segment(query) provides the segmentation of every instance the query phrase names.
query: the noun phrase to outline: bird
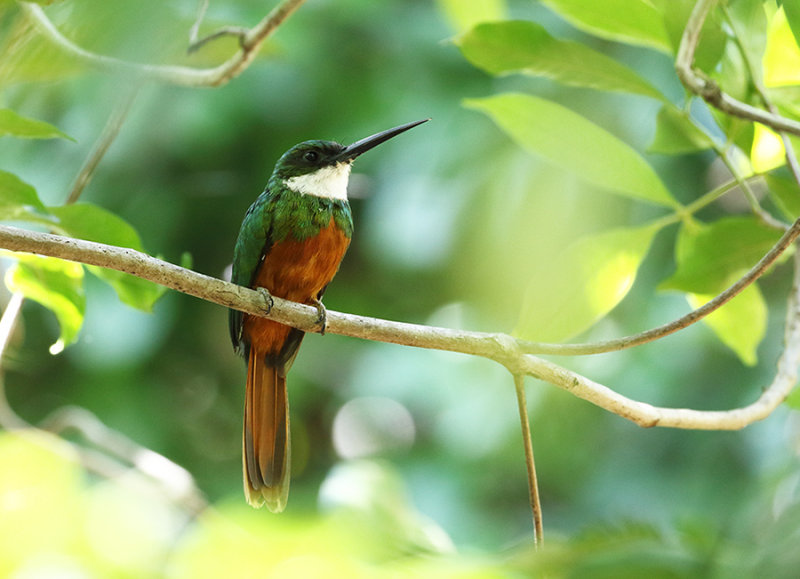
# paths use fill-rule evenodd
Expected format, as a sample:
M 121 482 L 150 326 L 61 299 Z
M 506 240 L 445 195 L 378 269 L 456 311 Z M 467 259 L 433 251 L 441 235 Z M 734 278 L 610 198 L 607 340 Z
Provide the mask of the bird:
M 347 187 L 352 165 L 357 157 L 376 146 L 431 119 L 423 119 L 385 130 L 346 146 L 334 141 L 310 140 L 295 145 L 280 157 L 266 187 L 246 212 L 234 247 L 231 282 L 261 291 L 271 306 L 273 296 L 317 307 L 321 334 L 325 330 L 326 311 L 320 300 L 337 271 L 350 243 L 353 231 L 352 215 L 347 196 Z M 283 512 L 288 499 L 291 455 L 289 408 L 285 378 L 297 354 L 305 332 L 274 321 L 232 309 L 229 313 L 230 336 L 235 352 L 247 361 L 243 432 L 243 474 L 245 498 L 256 509 L 265 505 L 272 512 Z

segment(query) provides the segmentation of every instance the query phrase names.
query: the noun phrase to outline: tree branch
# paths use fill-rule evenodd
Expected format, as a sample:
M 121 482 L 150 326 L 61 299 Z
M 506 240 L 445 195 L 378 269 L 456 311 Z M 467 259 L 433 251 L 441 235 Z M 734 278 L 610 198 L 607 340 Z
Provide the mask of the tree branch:
M 788 395 L 797 379 L 797 365 L 800 358 L 800 305 L 799 257 L 795 254 L 795 284 L 787 315 L 786 346 L 780 360 L 776 377 L 759 399 L 748 406 L 728 411 L 705 411 L 657 407 L 625 397 L 602 385 L 558 365 L 524 352 L 525 344 L 506 334 L 464 331 L 398 322 L 328 311 L 326 332 L 364 339 L 481 356 L 502 364 L 515 376 L 530 375 L 566 390 L 581 398 L 645 427 L 660 426 L 688 429 L 728 430 L 741 428 L 769 415 Z M 134 250 L 0 225 L 0 247 L 13 251 L 34 253 L 122 271 L 199 298 L 255 315 L 262 316 L 310 332 L 319 331 L 316 308 L 275 297 L 271 310 L 262 293 L 170 264 Z M 792 227 L 800 230 L 800 224 Z
M 694 56 L 700 38 L 702 27 L 709 12 L 717 0 L 698 0 L 685 27 L 678 50 L 675 66 L 676 72 L 681 81 L 688 90 L 702 98 L 711 105 L 721 111 L 734 116 L 763 124 L 777 131 L 783 131 L 796 135 L 800 135 L 800 123 L 777 114 L 765 111 L 742 102 L 723 92 L 717 83 L 693 68 Z
M 284 0 L 259 23 L 247 31 L 241 41 L 241 48 L 234 56 L 215 68 L 201 69 L 181 66 L 138 64 L 91 52 L 77 45 L 61 33 L 38 4 L 26 2 L 18 2 L 21 8 L 31 20 L 36 28 L 44 37 L 61 50 L 91 65 L 101 69 L 123 70 L 145 78 L 178 85 L 193 87 L 217 87 L 225 84 L 240 74 L 255 58 L 262 44 L 289 16 L 303 4 L 306 0 Z

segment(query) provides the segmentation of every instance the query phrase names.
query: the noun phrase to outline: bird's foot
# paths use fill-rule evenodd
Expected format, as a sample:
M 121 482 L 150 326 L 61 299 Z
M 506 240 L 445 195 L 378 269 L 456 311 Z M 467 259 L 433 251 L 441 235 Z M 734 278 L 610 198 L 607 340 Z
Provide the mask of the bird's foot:
M 319 299 L 313 298 L 310 301 L 313 306 L 317 309 L 318 315 L 316 322 L 316 324 L 320 326 L 320 334 L 324 336 L 327 324 L 327 311 L 325 307 Z
M 266 288 L 262 287 L 257 287 L 256 290 L 261 294 L 264 299 L 265 303 L 265 314 L 269 314 L 274 306 L 274 301 L 270 293 Z

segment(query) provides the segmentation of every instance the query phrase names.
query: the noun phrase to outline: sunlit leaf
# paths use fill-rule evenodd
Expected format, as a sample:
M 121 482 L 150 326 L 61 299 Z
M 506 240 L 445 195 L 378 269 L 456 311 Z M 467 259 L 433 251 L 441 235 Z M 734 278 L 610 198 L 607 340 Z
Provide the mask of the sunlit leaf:
M 5 136 L 11 136 L 25 138 L 35 138 L 40 139 L 63 138 L 75 141 L 74 140 L 54 126 L 48 123 L 38 120 L 22 116 L 10 109 L 0 109 L 0 137 Z
M 506 17 L 507 9 L 505 0 L 437 0 L 440 8 L 447 18 L 453 28 L 458 31 L 468 30 L 479 23 L 496 20 L 501 20 Z
M 630 44 L 645 46 L 667 53 L 672 53 L 673 47 L 668 36 L 663 19 L 659 11 L 647 0 L 605 0 L 601 2 L 595 2 L 583 0 L 542 0 L 542 2 L 577 28 L 602 38 Z
M 787 19 L 785 11 L 790 3 L 786 3 L 782 8 L 778 10 L 770 23 L 767 34 L 766 45 L 763 58 L 764 74 L 764 84 L 769 87 L 773 87 L 800 84 L 800 48 Z
M 656 133 L 653 141 L 647 150 L 652 153 L 673 154 L 690 153 L 705 150 L 711 147 L 713 143 L 710 137 L 695 125 L 686 114 L 670 105 L 664 105 L 659 112 L 656 121 Z
M 456 40 L 466 58 L 475 65 L 494 75 L 518 72 L 550 78 L 567 85 L 586 87 L 602 90 L 634 93 L 661 100 L 665 98 L 658 90 L 631 69 L 615 60 L 580 43 L 555 39 L 539 24 L 528 21 L 509 21 L 481 24 Z
M 18 261 L 6 273 L 5 282 L 10 291 L 23 294 L 26 298 L 34 300 L 52 311 L 57 317 L 60 328 L 60 338 L 51 348 L 51 353 L 58 353 L 76 340 L 82 325 L 85 309 L 85 297 L 83 283 L 83 267 L 79 264 L 47 257 L 42 257 L 29 254 L 16 254 Z
M 91 241 L 142 251 L 142 245 L 138 234 L 132 226 L 116 215 L 100 207 L 90 204 L 83 203 L 49 208 L 50 212 L 59 220 L 57 228 L 70 236 Z M 145 311 L 150 311 L 155 303 L 166 291 L 164 287 L 131 275 L 114 270 L 91 266 L 87 266 L 92 273 L 105 281 L 114 288 L 122 302 Z
M 720 292 L 731 279 L 752 267 L 777 241 L 781 236 L 781 232 L 766 226 L 753 217 L 730 217 L 720 219 L 707 225 L 684 226 L 679 235 L 676 253 L 677 271 L 660 285 L 661 289 L 673 289 L 692 293 L 709 294 Z
M 740 359 L 745 365 L 754 366 L 757 362 L 757 349 L 766 334 L 768 309 L 758 286 L 754 284 L 744 290 L 732 300 L 705 318 L 703 322 L 711 328 L 722 343 L 729 347 Z M 688 293 L 687 299 L 691 307 L 695 309 L 711 300 L 717 294 L 700 294 Z
M 765 179 L 769 193 L 772 199 L 788 219 L 792 221 L 800 217 L 800 188 L 794 180 L 789 178 L 785 178 L 769 174 L 771 175 L 765 175 Z
M 758 123 L 754 125 L 754 134 L 752 147 L 750 155 L 753 171 L 757 173 L 764 173 L 781 166 L 785 163 L 785 149 L 780 137 L 772 130 Z
M 678 205 L 649 164 L 633 149 L 605 130 L 574 112 L 554 102 L 528 95 L 509 93 L 482 99 L 469 99 L 464 102 L 467 107 L 485 112 L 510 136 L 523 148 L 590 183 L 629 197 L 672 207 Z
M 551 262 L 536 269 L 529 282 L 519 321 L 515 330 L 516 335 L 525 339 L 540 341 L 563 341 L 585 330 L 615 307 L 627 294 L 635 279 L 640 265 L 647 253 L 658 228 L 653 226 L 622 228 L 579 239 L 567 248 Z

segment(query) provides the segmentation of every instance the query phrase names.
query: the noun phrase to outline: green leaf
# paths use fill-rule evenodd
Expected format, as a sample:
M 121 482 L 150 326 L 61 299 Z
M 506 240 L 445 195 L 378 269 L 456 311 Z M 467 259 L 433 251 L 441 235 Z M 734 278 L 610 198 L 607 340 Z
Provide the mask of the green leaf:
M 700 34 L 701 39 L 695 51 L 694 65 L 699 69 L 705 71 L 713 71 L 723 54 L 728 38 L 719 20 L 719 15 L 717 11 L 712 10 L 706 18 Z M 661 12 L 671 44 L 677 50 L 690 15 L 696 3 L 696 0 L 654 0 L 654 4 Z
M 494 75 L 518 72 L 549 78 L 567 85 L 638 94 L 661 100 L 666 99 L 658 90 L 631 69 L 611 58 L 580 43 L 555 39 L 539 24 L 527 21 L 510 21 L 480 24 L 456 41 L 464 55 L 471 63 Z
M 577 28 L 598 37 L 624 43 L 649 47 L 670 54 L 674 51 L 660 12 L 648 0 L 608 0 L 598 1 L 576 0 L 542 0 L 542 2 Z
M 36 138 L 40 139 L 63 138 L 74 141 L 74 139 L 50 124 L 42 121 L 21 116 L 11 109 L 0 109 L 0 137 L 5 136 L 11 136 L 25 138 Z
M 659 230 L 657 226 L 650 225 L 636 228 L 622 228 L 579 239 L 569 246 L 549 263 L 540 265 L 534 273 L 527 289 L 519 321 L 514 333 L 524 339 L 540 341 L 563 341 L 585 330 L 605 315 L 623 299 L 633 284 L 639 267 L 647 253 L 653 238 Z
M 784 0 L 782 3 L 783 10 L 791 30 L 798 45 L 800 45 L 800 4 L 795 0 Z
M 47 221 L 46 211 L 34 188 L 20 179 L 16 175 L 0 170 L 0 220 L 6 221 L 27 219 L 32 220 Z
M 480 22 L 506 19 L 507 9 L 505 0 L 438 0 L 439 8 L 445 15 L 453 28 L 458 31 L 468 30 Z
M 49 208 L 50 212 L 58 219 L 57 229 L 70 236 L 96 242 L 143 251 L 142 245 L 138 234 L 132 226 L 111 212 L 91 204 L 83 203 Z M 92 266 L 87 266 L 92 273 L 112 286 L 123 303 L 145 311 L 151 311 L 154 304 L 166 291 L 165 287 L 119 271 Z
M 641 156 L 630 147 L 608 132 L 576 113 L 560 105 L 541 98 L 520 94 L 507 93 L 502 95 L 481 99 L 469 99 L 464 102 L 466 106 L 486 113 L 512 138 L 526 150 L 591 183 L 628 197 L 672 207 L 678 205 L 654 171 Z
M 764 176 L 770 196 L 773 201 L 787 218 L 793 221 L 800 217 L 800 188 L 793 179 L 781 177 L 776 175 L 769 174 Z
M 51 353 L 56 354 L 75 341 L 82 325 L 85 309 L 85 298 L 83 284 L 83 269 L 80 264 L 47 257 L 42 257 L 29 254 L 14 254 L 19 261 L 7 271 L 5 282 L 10 291 L 21 293 L 27 298 L 34 300 L 52 311 L 57 317 L 60 327 L 60 338 L 51 348 Z
M 753 367 L 757 362 L 757 349 L 766 334 L 768 310 L 761 292 L 757 286 L 753 283 L 733 299 L 722 307 L 703 319 L 704 323 L 710 327 L 724 345 L 730 348 L 739 357 L 743 364 Z M 688 293 L 687 299 L 691 307 L 695 309 L 713 299 L 716 294 L 702 294 Z M 732 284 L 735 279 L 729 280 Z
M 647 152 L 667 154 L 680 154 L 696 152 L 711 148 L 713 143 L 710 137 L 695 125 L 687 114 L 670 105 L 664 105 L 658 113 L 656 124 L 656 133 L 653 141 L 649 147 Z
M 763 0 L 737 0 L 730 3 L 728 10 L 738 42 L 736 50 L 743 49 L 747 55 L 749 64 L 755 77 L 761 80 L 763 76 L 762 63 L 766 45 L 767 31 L 767 19 Z M 750 85 L 749 74 L 746 80 Z
M 718 220 L 708 225 L 684 225 L 679 235 L 676 252 L 677 270 L 672 276 L 661 284 L 660 289 L 671 289 L 700 294 L 715 294 L 724 289 L 734 279 L 750 268 L 771 249 L 781 236 L 781 232 L 766 226 L 753 217 L 731 217 Z
M 139 235 L 131 225 L 113 213 L 96 205 L 88 203 L 78 203 L 68 205 L 53 207 L 47 209 L 58 221 L 56 228 L 70 236 L 90 241 L 134 249 L 138 251 L 143 251 Z

